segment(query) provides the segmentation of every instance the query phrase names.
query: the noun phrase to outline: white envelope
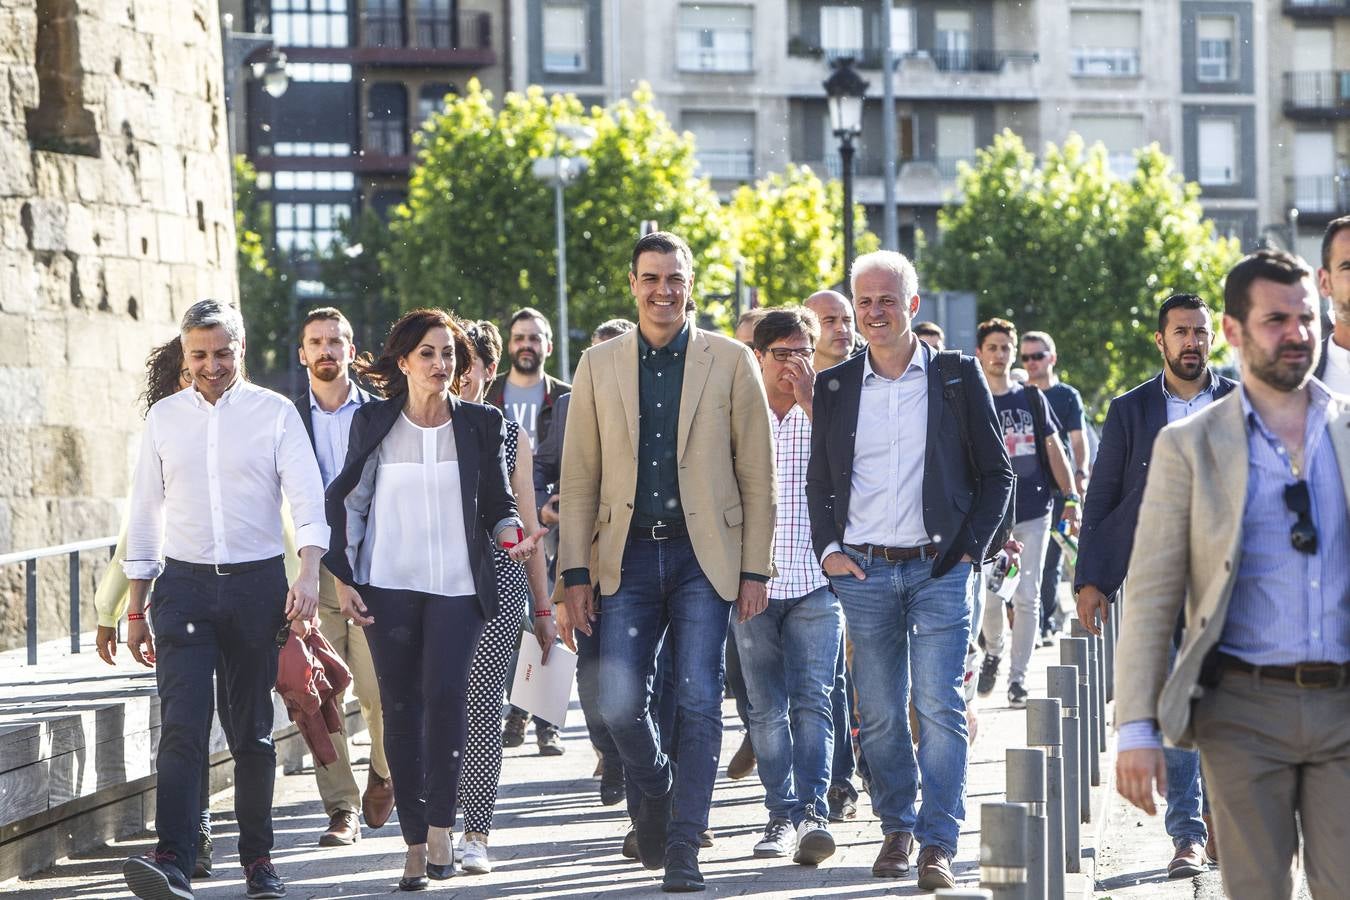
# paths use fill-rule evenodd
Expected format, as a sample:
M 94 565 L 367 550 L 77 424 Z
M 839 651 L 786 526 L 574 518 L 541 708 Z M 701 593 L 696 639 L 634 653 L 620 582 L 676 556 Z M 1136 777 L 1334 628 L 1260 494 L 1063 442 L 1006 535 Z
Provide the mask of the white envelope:
M 522 634 L 515 674 L 510 693 L 510 700 L 512 704 L 560 728 L 565 724 L 577 663 L 577 655 L 559 643 L 551 647 L 547 665 L 543 664 L 541 647 L 533 634 L 526 632 Z

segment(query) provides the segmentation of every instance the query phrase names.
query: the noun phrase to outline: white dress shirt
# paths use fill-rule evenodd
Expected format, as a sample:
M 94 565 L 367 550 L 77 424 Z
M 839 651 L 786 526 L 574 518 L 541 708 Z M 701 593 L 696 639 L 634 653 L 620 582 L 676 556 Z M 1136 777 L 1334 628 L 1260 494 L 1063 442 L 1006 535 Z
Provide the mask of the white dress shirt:
M 347 548 L 355 582 L 387 589 L 410 590 L 447 597 L 477 595 L 468 553 L 467 529 L 475 524 L 465 522 L 456 442 L 451 421 L 434 428 L 419 427 L 402 412 L 376 452 L 376 478 L 348 496 L 349 534 L 354 527 L 362 536 L 357 546 Z M 365 510 L 364 522 L 351 522 Z
M 283 490 L 295 522 L 296 546 L 328 548 L 329 537 L 320 472 L 298 411 L 285 397 L 240 379 L 212 405 L 194 388 L 180 391 L 154 404 L 147 417 L 140 456 L 133 478 L 124 573 L 131 580 L 154 580 L 164 569 L 164 556 L 191 563 L 216 565 L 257 561 L 284 554 L 281 512 Z
M 926 529 L 923 513 L 924 460 L 927 446 L 928 390 L 927 359 L 922 346 L 917 346 L 905 372 L 898 379 L 888 379 L 872 370 L 869 351 L 865 356 L 855 443 L 849 505 L 843 543 L 898 547 L 919 547 L 933 542 Z M 836 541 L 826 547 L 821 560 L 841 548 Z
M 324 487 L 328 487 L 341 471 L 347 455 L 351 422 L 362 401 L 355 383 L 349 383 L 349 395 L 340 407 L 331 413 L 321 407 L 312 389 L 308 390 L 314 439 L 314 447 Z
M 1339 346 L 1334 337 L 1326 343 L 1327 365 L 1323 374 L 1322 383 L 1334 394 L 1338 394 L 1344 397 L 1350 397 L 1350 350 Z

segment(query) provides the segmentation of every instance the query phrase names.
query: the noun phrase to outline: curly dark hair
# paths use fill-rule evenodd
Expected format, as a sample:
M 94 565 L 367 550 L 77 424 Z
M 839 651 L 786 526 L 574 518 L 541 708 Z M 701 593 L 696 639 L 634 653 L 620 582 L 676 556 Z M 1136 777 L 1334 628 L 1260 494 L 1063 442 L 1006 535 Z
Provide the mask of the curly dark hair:
M 390 398 L 406 394 L 408 390 L 407 379 L 397 363 L 416 349 L 430 329 L 444 326 L 450 333 L 455 352 L 455 369 L 450 389 L 454 393 L 458 393 L 461 380 L 471 365 L 473 349 L 461 325 L 452 313 L 436 309 L 418 309 L 406 313 L 393 325 L 378 358 L 367 352 L 357 358 L 354 364 L 355 371 L 385 397 Z
M 148 414 L 149 409 L 157 402 L 179 391 L 182 387 L 182 377 L 185 367 L 185 361 L 180 337 L 176 336 L 170 340 L 152 349 L 146 361 L 146 387 L 139 400 L 143 407 L 143 416 Z
M 500 363 L 502 353 L 502 341 L 500 333 L 496 325 L 489 320 L 465 321 L 463 325 L 467 337 L 475 354 L 486 370 Z

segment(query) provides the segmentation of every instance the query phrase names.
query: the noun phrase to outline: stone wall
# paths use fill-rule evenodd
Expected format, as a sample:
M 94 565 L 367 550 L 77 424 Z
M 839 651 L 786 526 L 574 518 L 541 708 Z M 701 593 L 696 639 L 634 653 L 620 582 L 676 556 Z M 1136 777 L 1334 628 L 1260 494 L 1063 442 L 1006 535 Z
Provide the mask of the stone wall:
M 176 319 L 190 303 L 207 295 L 236 300 L 231 182 L 223 111 L 221 39 L 216 0 L 0 0 L 0 554 L 116 533 L 140 434 L 144 361 L 151 346 L 174 335 Z M 0 570 L 0 647 L 21 642 L 24 623 L 21 566 Z M 64 560 L 43 567 L 42 635 L 62 634 L 66 624 Z M 100 566 L 86 567 L 85 628 L 92 628 L 92 583 Z

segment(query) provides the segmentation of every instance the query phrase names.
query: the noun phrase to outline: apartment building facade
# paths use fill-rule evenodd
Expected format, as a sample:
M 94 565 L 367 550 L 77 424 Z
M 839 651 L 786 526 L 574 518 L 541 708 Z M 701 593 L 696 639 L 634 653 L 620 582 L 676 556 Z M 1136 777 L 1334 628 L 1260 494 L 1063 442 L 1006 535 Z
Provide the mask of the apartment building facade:
M 1135 149 L 1156 141 L 1202 189 L 1202 201 L 1217 230 L 1253 245 L 1284 220 L 1283 150 L 1267 150 L 1285 129 L 1312 130 L 1280 112 L 1266 49 L 1282 39 L 1281 29 L 1308 30 L 1304 17 L 1341 20 L 1346 0 L 893 0 L 889 40 L 895 54 L 897 198 L 901 248 L 911 248 L 916 226 L 932 236 L 941 204 L 960 200 L 955 190 L 957 168 L 1005 127 L 1016 132 L 1034 151 L 1075 131 L 1106 146 L 1114 170 L 1127 176 Z M 512 82 L 574 92 L 593 102 L 610 102 L 646 81 L 673 122 L 696 135 L 703 171 L 724 191 L 797 161 L 830 176 L 840 173 L 836 139 L 830 134 L 823 86 L 831 58 L 850 55 L 870 85 L 856 160 L 857 196 L 879 226 L 883 199 L 883 0 L 676 0 L 638 5 L 616 0 L 511 0 L 518 53 L 512 60 Z M 1345 84 L 1324 73 L 1314 95 L 1323 106 Z M 1316 60 L 1329 73 L 1343 36 Z M 1317 110 L 1323 132 L 1341 107 Z M 1326 138 L 1301 138 L 1306 156 Z

